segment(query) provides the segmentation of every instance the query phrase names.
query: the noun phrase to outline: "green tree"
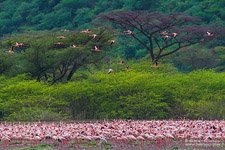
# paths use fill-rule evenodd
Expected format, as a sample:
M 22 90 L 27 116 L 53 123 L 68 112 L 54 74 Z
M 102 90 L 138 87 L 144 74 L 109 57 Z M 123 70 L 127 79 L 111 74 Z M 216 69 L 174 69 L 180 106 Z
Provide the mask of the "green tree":
M 1 44 L 3 49 L 7 49 L 12 48 L 14 53 L 10 55 L 17 56 L 24 61 L 21 65 L 25 71 L 23 73 L 28 73 L 37 78 L 38 81 L 42 80 L 49 81 L 53 83 L 60 81 L 69 81 L 77 70 L 83 67 L 87 67 L 89 64 L 93 64 L 97 65 L 108 53 L 111 48 L 110 41 L 112 38 L 112 34 L 104 29 L 100 29 L 95 31 L 88 31 L 88 33 L 76 32 L 72 31 L 50 32 L 39 32 L 20 34 L 22 35 L 16 35 L 3 39 Z M 21 43 L 23 45 L 16 46 Z M 5 53 L 9 53 L 6 50 Z M 21 64 L 20 60 L 18 63 Z
M 207 69 L 215 67 L 216 63 L 216 57 L 214 53 L 211 49 L 203 48 L 198 45 L 197 46 L 193 46 L 186 48 L 185 48 L 176 54 L 175 55 L 172 59 L 173 64 L 180 70 L 183 71 L 191 71 L 199 69 Z
M 214 52 L 216 57 L 216 65 L 215 69 L 218 71 L 225 71 L 225 47 L 221 46 L 216 47 L 214 48 Z

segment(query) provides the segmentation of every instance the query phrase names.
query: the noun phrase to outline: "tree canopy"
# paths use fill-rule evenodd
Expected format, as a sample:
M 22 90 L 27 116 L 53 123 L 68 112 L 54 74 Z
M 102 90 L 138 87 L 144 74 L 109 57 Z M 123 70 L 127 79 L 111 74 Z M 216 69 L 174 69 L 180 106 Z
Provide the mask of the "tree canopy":
M 59 28 L 73 29 L 79 27 L 85 27 L 90 26 L 90 22 L 91 22 L 95 19 L 94 16 L 103 13 L 115 10 L 146 10 L 150 12 L 156 11 L 169 12 L 184 12 L 189 14 L 195 16 L 201 17 L 205 23 L 209 23 L 224 24 L 225 16 L 225 12 L 224 7 L 225 3 L 223 1 L 211 0 L 156 0 L 158 1 L 150 0 L 31 0 L 16 0 L 18 1 L 10 0 L 0 1 L 0 36 L 4 34 L 21 31 L 28 30 L 41 30 Z
M 28 73 L 37 78 L 38 81 L 43 80 L 50 81 L 54 83 L 62 80 L 69 81 L 73 75 L 80 67 L 84 67 L 90 64 L 98 64 L 105 57 L 112 46 L 111 41 L 113 35 L 104 29 L 93 31 L 88 29 L 80 32 L 63 30 L 59 32 L 32 32 L 16 35 L 6 37 L 0 42 L 1 47 L 4 51 L 2 53 L 3 56 L 7 56 L 12 59 L 14 58 L 14 63 L 10 66 L 18 69 L 23 67 L 23 73 Z M 3 68 L 7 69 L 9 64 L 5 63 Z M 7 71 L 3 69 L 2 72 Z
M 199 25 L 199 19 L 195 17 L 192 17 L 182 13 L 174 13 L 167 15 L 161 13 L 155 12 L 151 13 L 144 11 L 121 11 L 117 12 L 113 12 L 105 15 L 101 15 L 101 18 L 110 21 L 115 24 L 119 26 L 124 30 L 123 33 L 132 37 L 148 51 L 150 55 L 152 62 L 157 65 L 159 60 L 163 57 L 170 55 L 180 50 L 185 47 L 198 43 L 202 42 L 207 42 L 211 40 L 224 34 L 224 28 L 204 26 Z

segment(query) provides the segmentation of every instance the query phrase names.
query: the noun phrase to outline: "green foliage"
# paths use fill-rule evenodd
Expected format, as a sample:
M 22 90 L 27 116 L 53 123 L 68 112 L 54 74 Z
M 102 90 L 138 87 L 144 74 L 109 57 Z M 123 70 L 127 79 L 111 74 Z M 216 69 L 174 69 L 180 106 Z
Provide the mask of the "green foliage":
M 172 59 L 172 63 L 180 70 L 186 72 L 188 72 L 199 69 L 204 69 L 213 68 L 216 64 L 216 58 L 219 58 L 215 56 L 213 51 L 209 49 L 205 48 L 201 48 L 200 46 L 196 45 L 197 46 L 193 46 L 186 48 L 185 48 L 176 54 L 175 55 Z
M 135 68 L 135 64 L 130 63 L 131 70 L 123 71 L 118 70 L 111 74 L 104 73 L 100 72 L 95 74 L 87 74 L 84 79 L 53 85 L 49 85 L 42 82 L 37 82 L 24 75 L 13 78 L 7 78 L 1 75 L 0 92 L 0 116 L 1 120 L 34 121 L 42 120 L 49 121 L 72 119 L 115 119 L 119 118 L 128 119 L 164 119 L 185 117 L 191 119 L 224 119 L 225 109 L 224 110 L 225 98 L 225 75 L 222 73 L 216 73 L 212 71 L 198 71 L 185 74 L 177 73 L 173 68 L 166 65 L 156 68 L 149 67 L 149 70 L 143 71 L 139 71 Z M 143 64 L 142 69 L 146 67 Z
M 117 0 L 115 1 L 99 0 L 50 0 L 46 1 L 42 0 L 32 0 L 32 2 L 23 0 L 14 1 L 12 0 L 5 0 L 0 3 L 1 8 L 0 17 L 0 36 L 10 33 L 15 33 L 23 31 L 38 30 L 68 29 L 72 30 L 79 28 L 79 29 L 92 27 L 97 24 L 102 26 L 102 22 L 97 21 L 95 17 L 101 13 L 105 13 L 110 11 L 119 10 L 146 10 L 150 12 L 156 11 L 160 11 L 168 13 L 173 12 L 183 12 L 193 16 L 198 16 L 203 19 L 205 24 L 212 24 L 223 25 L 225 16 L 224 5 L 225 5 L 223 1 L 209 0 L 165 0 L 164 1 L 160 0 L 156 1 L 152 0 Z M 122 54 L 126 59 L 134 58 L 138 59 L 144 57 L 147 52 L 142 50 L 143 48 L 138 47 L 136 42 L 130 40 L 128 41 L 123 39 L 119 41 L 120 45 L 118 47 L 115 51 L 114 55 L 118 55 Z M 223 38 L 215 43 L 214 42 L 214 46 L 221 45 L 225 45 Z M 21 69 L 18 65 L 18 68 L 14 68 L 14 72 Z
M 216 47 L 214 48 L 214 52 L 216 56 L 216 62 L 217 64 L 215 70 L 220 71 L 224 71 L 225 69 L 224 67 L 225 63 L 225 47 L 221 46 Z
M 223 24 L 225 15 L 224 6 L 225 5 L 223 1 L 195 0 L 184 0 L 163 0 L 165 1 L 160 0 L 156 1 L 152 0 L 119 0 L 115 1 L 99 0 L 57 0 L 50 0 L 46 1 L 42 0 L 34 0 L 30 2 L 22 0 L 17 1 L 9 0 L 4 0 L 6 1 L 0 2 L 2 7 L 0 14 L 0 35 L 17 31 L 29 29 L 42 29 L 64 28 L 71 29 L 83 26 L 90 23 L 94 18 L 97 14 L 119 9 L 128 10 L 144 10 L 153 11 L 176 12 L 185 12 L 191 15 L 195 16 L 199 16 L 207 22 L 213 22 Z
M 11 56 L 9 54 L 2 52 L 0 52 L 0 74 L 5 73 L 8 71 L 9 71 L 13 64 L 13 60 Z
M 22 34 L 9 36 L 4 37 L 0 43 L 0 49 L 2 49 L 2 57 L 0 63 L 2 66 L 2 70 L 0 73 L 4 73 L 10 75 L 15 75 L 23 73 L 29 74 L 37 79 L 38 82 L 42 80 L 47 81 L 54 83 L 60 81 L 69 81 L 77 70 L 90 64 L 97 64 L 102 61 L 102 60 L 111 48 L 110 41 L 114 35 L 104 29 L 101 29 L 90 32 L 92 33 L 84 33 L 71 31 L 49 32 L 30 32 Z M 93 47 L 96 47 L 100 48 L 100 52 L 93 51 Z M 14 45 L 17 43 L 22 43 L 25 45 L 19 47 Z M 13 49 L 13 53 L 8 53 L 7 49 Z M 94 40 L 93 34 L 98 35 Z M 12 59 L 13 63 L 10 61 L 6 61 Z
M 37 121 L 54 121 L 65 120 L 66 118 L 66 116 L 62 116 L 60 113 L 54 112 L 50 110 L 43 109 L 38 107 L 38 108 L 33 107 L 29 107 L 27 108 L 23 108 L 19 111 L 11 114 L 5 119 L 8 121 L 32 121 L 30 122 Z

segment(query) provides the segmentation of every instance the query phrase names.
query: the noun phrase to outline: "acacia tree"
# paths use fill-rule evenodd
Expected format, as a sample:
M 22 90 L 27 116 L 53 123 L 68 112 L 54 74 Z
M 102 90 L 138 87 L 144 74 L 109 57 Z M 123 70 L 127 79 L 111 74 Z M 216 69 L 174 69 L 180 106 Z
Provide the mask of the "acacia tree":
M 122 29 L 124 34 L 128 35 L 135 39 L 138 42 L 147 50 L 154 65 L 158 65 L 159 60 L 164 57 L 172 54 L 180 50 L 185 47 L 198 43 L 202 42 L 206 42 L 213 39 L 218 36 L 221 31 L 217 28 L 213 28 L 208 26 L 200 26 L 199 23 L 200 19 L 180 13 L 175 13 L 167 15 L 157 12 L 152 13 L 144 11 L 121 11 L 117 12 L 114 12 L 100 16 L 101 19 L 107 20 L 113 23 L 118 26 Z
M 92 64 L 96 65 L 100 64 L 100 63 L 107 54 L 111 48 L 112 33 L 108 32 L 104 29 L 101 29 L 93 31 L 89 30 L 85 30 L 81 32 L 73 31 L 48 32 L 40 32 L 28 33 L 6 37 L 0 42 L 0 47 L 5 53 L 14 57 L 18 56 L 21 59 L 14 65 L 18 64 L 24 69 L 24 73 L 29 73 L 39 81 L 43 80 L 48 81 L 54 83 L 61 81 L 69 81 L 77 70 L 83 67 L 87 67 Z

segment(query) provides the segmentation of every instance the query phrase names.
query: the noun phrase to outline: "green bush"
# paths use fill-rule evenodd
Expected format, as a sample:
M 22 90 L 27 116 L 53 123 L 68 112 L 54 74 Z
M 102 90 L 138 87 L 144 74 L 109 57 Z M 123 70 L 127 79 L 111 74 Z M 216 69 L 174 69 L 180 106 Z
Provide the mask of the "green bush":
M 23 75 L 11 78 L 0 76 L 1 81 L 0 86 L 0 114 L 1 120 L 21 120 L 25 121 L 32 120 L 51 120 L 72 119 L 116 119 L 120 118 L 127 119 L 164 119 L 185 117 L 191 119 L 225 119 L 225 74 L 202 70 L 185 74 L 178 73 L 172 69 L 166 68 L 151 68 L 145 71 L 139 71 L 142 66 L 136 70 L 134 67 L 126 71 L 116 71 L 111 74 L 100 72 L 93 74 L 88 74 L 85 79 L 52 85 L 42 82 L 37 82 L 30 79 L 28 75 Z
M 45 109 L 37 107 L 38 108 L 32 107 L 34 108 L 31 107 L 27 108 L 23 108 L 19 111 L 18 112 L 14 112 L 7 117 L 6 120 L 9 121 L 54 121 L 65 120 L 66 118 L 67 117 L 60 114 L 61 113 L 54 112 L 50 110 Z

